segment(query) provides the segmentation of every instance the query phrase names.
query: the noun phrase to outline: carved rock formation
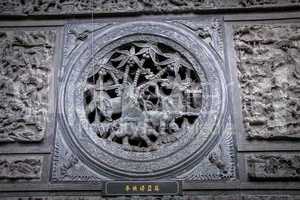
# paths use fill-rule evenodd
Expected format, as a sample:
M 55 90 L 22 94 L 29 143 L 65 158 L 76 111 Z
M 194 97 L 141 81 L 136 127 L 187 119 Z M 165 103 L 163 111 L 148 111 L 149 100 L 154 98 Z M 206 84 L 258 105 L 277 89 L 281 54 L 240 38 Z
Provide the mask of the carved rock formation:
M 300 25 L 296 24 L 288 24 L 286 25 L 253 25 L 239 26 L 235 27 L 235 47 L 237 55 L 238 77 L 240 83 L 242 100 L 242 109 L 244 120 L 245 129 L 248 134 L 249 138 L 266 139 L 300 139 L 300 44 Z
M 291 180 L 296 179 L 300 179 L 300 156 L 296 154 L 260 154 L 258 155 L 252 155 L 247 157 L 248 172 L 248 176 L 250 179 L 254 179 L 258 180 L 260 179 L 265 180 L 272 179 L 276 180 L 277 179 L 281 180 L 282 179 L 286 179 Z
M 38 156 L 27 156 L 23 157 L 5 156 L 1 156 L 0 159 L 0 179 L 39 179 L 41 175 L 42 165 L 42 157 Z
M 45 133 L 47 117 L 49 85 L 49 75 L 52 69 L 54 49 L 55 33 L 52 31 L 2 31 L 0 34 L 0 72 L 0 103 L 0 143 L 19 141 L 20 142 L 37 142 L 43 140 Z

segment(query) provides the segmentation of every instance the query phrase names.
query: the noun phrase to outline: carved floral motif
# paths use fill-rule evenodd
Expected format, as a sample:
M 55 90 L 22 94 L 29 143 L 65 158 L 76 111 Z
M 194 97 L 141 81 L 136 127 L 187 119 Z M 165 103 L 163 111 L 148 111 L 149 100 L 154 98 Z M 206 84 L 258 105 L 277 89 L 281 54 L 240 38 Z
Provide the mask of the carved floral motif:
M 0 97 L 1 101 L 0 110 L 0 143 L 5 142 L 12 142 L 16 141 L 23 142 L 38 142 L 43 140 L 45 134 L 48 104 L 49 82 L 49 75 L 52 69 L 54 49 L 55 33 L 52 31 L 2 31 L 0 34 L 0 73 Z
M 245 128 L 249 138 L 268 139 L 300 139 L 300 52 L 300 26 L 296 24 L 280 25 L 246 25 L 235 27 L 235 47 L 237 56 L 238 72 L 238 78 L 240 83 L 242 99 L 242 108 Z

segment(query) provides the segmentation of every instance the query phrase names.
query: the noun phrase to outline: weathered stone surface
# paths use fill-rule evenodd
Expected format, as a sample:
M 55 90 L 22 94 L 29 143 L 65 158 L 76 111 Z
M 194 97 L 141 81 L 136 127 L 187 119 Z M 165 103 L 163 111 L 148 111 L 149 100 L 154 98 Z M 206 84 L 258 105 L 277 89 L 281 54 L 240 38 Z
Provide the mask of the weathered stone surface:
M 245 129 L 249 138 L 264 139 L 300 139 L 300 52 L 300 24 L 275 24 L 273 25 L 248 25 L 236 26 L 234 36 L 237 59 L 238 71 L 238 77 L 240 84 L 242 100 L 242 109 L 244 120 Z
M 183 164 L 179 161 L 186 159 L 190 166 L 195 166 L 201 162 L 202 174 L 196 169 L 193 174 L 186 177 L 187 180 L 216 180 L 233 179 L 235 175 L 235 161 L 233 152 L 232 123 L 227 114 L 227 98 L 225 86 L 226 81 L 220 65 L 223 65 L 223 27 L 221 18 L 208 18 L 200 22 L 189 20 L 180 20 L 160 22 L 150 21 L 145 21 L 130 23 L 123 23 L 67 24 L 65 30 L 65 40 L 63 65 L 61 70 L 62 86 L 59 96 L 59 112 L 61 116 L 57 123 L 56 147 L 55 151 L 52 178 L 53 181 L 98 181 L 110 179 L 115 176 L 119 178 L 155 176 L 159 177 L 165 169 L 164 176 L 175 176 L 180 175 L 180 169 L 177 174 L 171 172 Z M 203 152 L 208 151 L 214 151 L 204 160 Z M 207 146 L 211 141 L 217 140 L 213 149 Z M 89 173 L 82 177 L 78 169 Z M 226 126 L 226 132 L 218 130 Z
M 43 140 L 46 130 L 47 113 L 48 109 L 49 77 L 53 67 L 53 60 L 55 36 L 55 31 L 0 31 L 0 73 L 0 97 L 1 101 L 0 110 L 0 143 L 15 142 L 38 142 Z
M 243 195 L 243 200 L 298 200 L 299 196 L 291 195 Z
M 70 13 L 75 14 L 90 13 L 92 12 L 100 14 L 111 13 L 121 13 L 144 12 L 151 12 L 155 13 L 160 12 L 175 12 L 182 11 L 189 12 L 193 11 L 210 10 L 234 8 L 246 8 L 269 7 L 299 6 L 300 5 L 299 1 L 295 0 L 227 0 L 223 1 L 219 0 L 150 0 L 98 0 L 44 0 L 38 1 L 34 0 L 30 1 L 14 0 L 4 0 L 0 2 L 0 13 L 10 15 L 33 15 L 54 14 L 65 15 Z
M 39 179 L 41 176 L 43 157 L 39 156 L 0 156 L 0 180 L 7 179 Z
M 185 195 L 181 196 L 126 196 L 128 197 L 123 196 L 109 197 L 89 196 L 54 196 L 26 197 L 0 197 L 1 200 L 239 200 L 239 196 L 237 195 L 220 195 L 216 196 L 210 195 L 212 196 L 202 195 Z M 261 199 L 264 200 L 266 199 Z M 273 199 L 276 200 L 278 199 Z
M 235 173 L 236 168 L 235 163 L 236 163 L 235 159 L 234 150 L 234 142 L 232 136 L 231 118 L 228 118 L 228 121 L 223 131 L 224 133 L 222 138 L 219 142 L 204 160 L 197 165 L 191 170 L 179 176 L 178 178 L 189 181 L 192 180 L 199 180 L 203 181 L 214 180 L 234 180 L 236 177 L 236 171 Z
M 64 142 L 62 138 L 61 132 L 59 128 L 55 136 L 57 137 L 55 145 L 54 152 L 52 171 L 52 176 L 51 178 L 53 182 L 60 182 L 64 181 L 69 182 L 71 181 L 76 182 L 87 182 L 91 183 L 100 182 L 106 179 L 105 178 L 105 177 L 100 176 L 93 172 L 84 165 L 81 160 L 80 161 L 77 155 L 72 152 Z
M 300 155 L 296 154 L 258 154 L 254 155 L 254 154 L 247 157 L 248 176 L 250 179 L 275 180 L 300 180 Z

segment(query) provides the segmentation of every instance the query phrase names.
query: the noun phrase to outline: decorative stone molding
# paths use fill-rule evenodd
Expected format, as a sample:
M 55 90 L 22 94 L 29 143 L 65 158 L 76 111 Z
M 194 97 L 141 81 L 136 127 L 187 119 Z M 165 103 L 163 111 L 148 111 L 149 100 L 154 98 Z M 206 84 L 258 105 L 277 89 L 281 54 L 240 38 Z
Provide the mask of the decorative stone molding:
M 55 31 L 41 31 L 0 31 L 0 52 L 1 56 L 0 67 L 0 97 L 1 101 L 0 110 L 0 143 L 15 142 L 39 142 L 43 140 L 46 130 L 49 88 L 49 77 L 53 67 L 53 61 L 55 37 Z
M 187 180 L 224 180 L 235 179 L 235 161 L 233 152 L 232 125 L 227 96 L 226 81 L 222 69 L 224 54 L 223 55 L 222 22 L 220 18 L 208 18 L 200 22 L 179 20 L 162 22 L 148 21 L 130 23 L 94 24 L 68 24 L 65 28 L 64 59 L 60 74 L 62 81 L 59 97 L 59 116 L 57 124 L 57 133 L 52 177 L 53 181 L 80 181 L 92 182 L 116 178 L 180 177 L 184 161 L 190 166 L 207 169 L 204 174 L 199 174 L 199 170 L 194 170 L 193 175 L 188 175 Z M 89 175 L 80 177 L 80 169 L 89 173 Z M 206 159 L 205 154 L 211 155 Z M 193 48 L 194 52 L 188 50 Z M 190 169 L 186 170 L 187 175 Z
M 189 181 L 196 180 L 206 181 L 211 180 L 234 180 L 236 176 L 236 171 L 235 173 L 236 168 L 235 164 L 234 145 L 232 134 L 231 120 L 229 116 L 226 126 L 223 131 L 224 133 L 223 137 L 206 158 L 195 167 L 191 170 L 177 178 Z
M 251 155 L 247 157 L 248 177 L 253 180 L 300 180 L 300 156 L 297 154 L 272 154 L 261 154 Z
M 37 1 L 33 0 L 29 1 L 15 0 L 3 0 L 0 4 L 0 14 L 5 15 L 21 15 L 25 16 L 44 15 L 60 15 L 89 14 L 93 13 L 100 14 L 127 13 L 137 13 L 141 12 L 156 13 L 189 12 L 206 11 L 230 9 L 237 10 L 243 8 L 254 9 L 258 8 L 289 7 L 299 6 L 300 2 L 297 0 L 227 0 L 223 1 L 219 0 L 159 0 L 109 0 L 47 0 Z
M 243 195 L 243 200 L 296 200 L 300 197 L 299 196 L 293 195 Z
M 62 138 L 61 134 L 60 129 L 58 129 L 56 137 L 57 137 L 54 152 L 52 172 L 52 178 L 51 176 L 53 182 L 87 182 L 91 183 L 98 182 L 105 180 L 105 177 L 98 175 L 91 170 L 80 161 L 76 155 L 74 155 Z
M 43 157 L 39 156 L 0 156 L 0 180 L 9 179 L 40 179 L 41 175 L 43 159 Z
M 273 25 L 243 25 L 234 27 L 234 36 L 237 59 L 238 75 L 241 91 L 242 110 L 244 119 L 245 130 L 249 138 L 262 139 L 300 139 L 300 68 L 300 44 L 300 24 L 275 24 Z
M 126 196 L 128 197 L 123 196 L 109 197 L 89 196 L 50 196 L 44 197 L 46 196 L 36 197 L 0 197 L 0 200 L 239 200 L 238 195 L 220 195 L 216 196 L 198 195 L 185 195 L 183 196 Z

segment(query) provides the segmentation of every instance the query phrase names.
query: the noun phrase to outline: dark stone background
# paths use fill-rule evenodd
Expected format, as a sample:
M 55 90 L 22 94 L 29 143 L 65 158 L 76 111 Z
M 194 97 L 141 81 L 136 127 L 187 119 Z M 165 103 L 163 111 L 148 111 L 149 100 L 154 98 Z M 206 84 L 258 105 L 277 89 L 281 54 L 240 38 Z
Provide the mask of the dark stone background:
M 117 1 L 51 0 L 43 1 L 1 0 L 0 5 L 0 43 L 1 62 L 0 96 L 1 100 L 0 113 L 0 199 L 62 199 L 84 199 L 88 200 L 99 199 L 200 199 L 233 200 L 237 199 L 252 200 L 300 200 L 300 142 L 300 2 L 296 0 L 238 0 L 234 1 L 208 0 L 135 0 Z M 202 21 L 208 17 L 219 17 L 224 25 L 223 35 L 224 63 L 230 82 L 229 92 L 232 103 L 232 120 L 234 125 L 237 177 L 233 180 L 205 181 L 183 181 L 183 196 L 134 197 L 101 197 L 103 188 L 102 183 L 82 183 L 74 181 L 58 182 L 51 181 L 55 148 L 57 97 L 57 89 L 62 77 L 59 77 L 63 56 L 65 25 L 75 23 L 110 23 L 115 22 L 179 20 Z M 29 99 L 27 104 L 15 100 L 17 96 L 22 98 L 25 93 Z M 68 170 L 69 164 L 77 160 L 66 156 L 68 162 L 64 167 Z M 30 109 L 30 120 L 20 113 L 28 113 Z M 12 54 L 12 49 L 18 49 L 19 54 Z

